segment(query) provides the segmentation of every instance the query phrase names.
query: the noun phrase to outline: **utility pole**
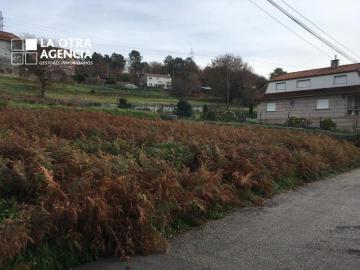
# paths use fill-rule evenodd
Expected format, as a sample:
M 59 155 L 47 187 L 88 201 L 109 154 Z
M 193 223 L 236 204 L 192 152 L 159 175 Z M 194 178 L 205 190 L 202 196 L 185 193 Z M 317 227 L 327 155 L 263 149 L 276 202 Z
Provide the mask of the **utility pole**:
M 192 47 L 190 53 L 190 57 L 193 61 L 194 59 L 194 52 Z
M 4 20 L 1 9 L 0 11 L 0 31 L 4 31 Z
M 226 88 L 227 86 L 226 93 L 226 100 L 227 108 L 229 108 L 229 104 L 230 88 L 229 73 L 229 63 L 227 63 L 226 66 L 226 85 L 227 83 Z

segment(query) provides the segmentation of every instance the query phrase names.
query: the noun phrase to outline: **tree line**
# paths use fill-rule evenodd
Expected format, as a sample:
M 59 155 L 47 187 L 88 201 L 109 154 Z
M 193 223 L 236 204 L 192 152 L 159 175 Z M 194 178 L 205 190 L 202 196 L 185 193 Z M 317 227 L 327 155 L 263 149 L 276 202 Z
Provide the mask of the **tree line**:
M 145 62 L 140 52 L 136 50 L 132 50 L 127 57 L 114 52 L 111 55 L 94 52 L 91 58 L 87 59 L 92 61 L 94 65 L 75 66 L 75 74 L 73 79 L 78 82 L 84 82 L 100 78 L 102 80 L 117 82 L 118 81 L 127 82 L 139 84 L 139 75 L 143 73 L 168 74 L 173 78 L 173 87 L 172 94 L 180 98 L 201 94 L 201 87 L 205 86 L 212 90 L 208 94 L 218 98 L 230 104 L 249 106 L 253 105 L 255 98 L 258 93 L 263 91 L 267 82 L 266 78 L 255 73 L 249 64 L 244 61 L 241 57 L 231 54 L 226 54 L 219 56 L 212 60 L 211 64 L 202 69 L 197 64 L 191 57 L 184 58 L 180 57 L 175 57 L 170 55 L 166 56 L 162 62 Z M 53 80 L 59 79 L 63 79 L 61 67 L 51 68 L 44 66 L 24 67 L 25 73 L 32 73 L 37 76 L 41 85 L 42 96 L 44 96 L 46 85 Z M 285 72 L 281 68 L 277 68 L 271 76 L 275 76 Z
M 211 94 L 229 103 L 241 103 L 241 105 L 248 106 L 254 102 L 255 97 L 258 92 L 262 91 L 267 81 L 264 77 L 255 73 L 250 66 L 241 57 L 230 54 L 221 55 L 212 60 L 211 64 L 202 70 L 191 57 L 186 58 L 176 57 L 170 55 L 166 56 L 162 62 L 155 61 L 151 62 L 143 61 L 143 57 L 140 52 L 132 49 L 127 58 L 120 54 L 114 53 L 110 55 L 104 55 L 95 52 L 92 57 L 93 65 L 87 66 L 77 67 L 75 78 L 79 81 L 84 81 L 88 78 L 99 77 L 112 80 L 123 81 L 138 84 L 139 80 L 139 74 L 144 73 L 169 74 L 173 79 L 173 94 L 179 97 L 187 97 L 199 93 L 201 86 L 206 86 L 212 89 Z M 125 69 L 129 72 L 124 73 Z

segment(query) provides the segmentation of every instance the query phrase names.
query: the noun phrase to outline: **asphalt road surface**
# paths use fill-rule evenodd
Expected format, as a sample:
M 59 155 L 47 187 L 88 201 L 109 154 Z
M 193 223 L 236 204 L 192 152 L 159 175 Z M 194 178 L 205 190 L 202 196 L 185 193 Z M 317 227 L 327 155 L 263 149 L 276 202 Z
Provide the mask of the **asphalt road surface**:
M 282 194 L 269 201 L 267 207 L 241 209 L 221 220 L 213 221 L 202 227 L 193 230 L 172 240 L 170 247 L 169 254 L 161 254 L 144 257 L 135 257 L 129 262 L 120 262 L 117 258 L 106 259 L 77 268 L 77 270 L 163 270 L 234 269 L 309 269 L 360 270 L 360 170 L 356 170 L 333 178 L 310 184 L 300 188 L 296 191 Z

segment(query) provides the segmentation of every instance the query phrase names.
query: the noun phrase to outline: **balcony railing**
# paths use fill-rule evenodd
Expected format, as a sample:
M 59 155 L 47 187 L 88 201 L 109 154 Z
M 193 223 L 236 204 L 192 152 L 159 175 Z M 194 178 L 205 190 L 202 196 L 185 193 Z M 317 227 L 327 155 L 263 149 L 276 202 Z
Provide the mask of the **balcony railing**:
M 348 115 L 355 116 L 359 116 L 360 114 L 360 106 L 348 106 L 347 111 L 348 109 Z

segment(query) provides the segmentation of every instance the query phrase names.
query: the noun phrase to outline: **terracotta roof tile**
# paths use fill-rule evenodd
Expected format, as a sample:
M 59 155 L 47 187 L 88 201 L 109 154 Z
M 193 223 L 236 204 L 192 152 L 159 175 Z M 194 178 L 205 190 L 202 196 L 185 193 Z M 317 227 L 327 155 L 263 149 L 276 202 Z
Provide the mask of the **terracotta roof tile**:
M 18 38 L 19 38 L 19 37 L 11 33 L 6 32 L 2 31 L 0 31 L 0 40 L 5 41 L 11 41 L 11 39 Z
M 145 76 L 160 77 L 171 78 L 171 76 L 170 75 L 156 74 L 144 73 Z
M 311 77 L 328 75 L 340 73 L 352 72 L 356 72 L 360 73 L 360 63 L 356 63 L 356 64 L 343 65 L 338 67 L 339 68 L 332 68 L 332 67 L 317 69 L 294 72 L 281 75 L 277 76 L 270 81 L 281 81 L 293 79 L 297 79 Z

